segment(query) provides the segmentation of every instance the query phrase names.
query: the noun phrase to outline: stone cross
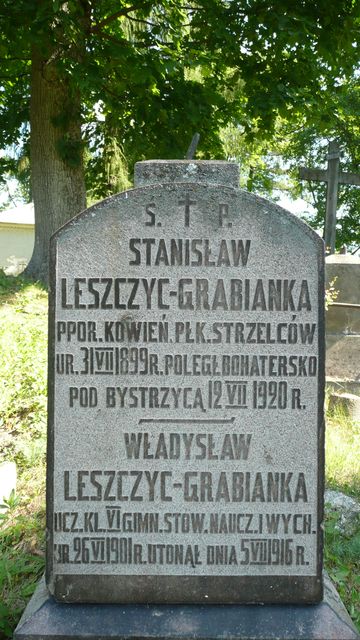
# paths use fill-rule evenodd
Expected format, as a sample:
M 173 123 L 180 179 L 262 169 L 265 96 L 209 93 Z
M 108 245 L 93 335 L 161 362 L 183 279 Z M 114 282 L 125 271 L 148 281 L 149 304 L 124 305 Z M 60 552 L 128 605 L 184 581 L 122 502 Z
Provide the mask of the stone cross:
M 335 251 L 336 221 L 338 186 L 340 184 L 347 184 L 360 185 L 360 174 L 340 171 L 340 151 L 338 143 L 335 140 L 329 143 L 327 159 L 328 163 L 326 170 L 317 169 L 313 169 L 302 167 L 299 168 L 299 175 L 301 180 L 318 181 L 327 183 L 327 195 L 325 224 L 324 239 L 327 253 L 332 255 Z

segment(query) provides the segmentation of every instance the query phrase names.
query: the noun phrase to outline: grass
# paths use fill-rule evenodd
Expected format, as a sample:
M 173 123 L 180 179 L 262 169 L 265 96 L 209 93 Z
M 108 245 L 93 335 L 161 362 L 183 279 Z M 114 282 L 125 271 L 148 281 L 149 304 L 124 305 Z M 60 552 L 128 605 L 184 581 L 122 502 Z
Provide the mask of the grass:
M 360 632 L 360 528 L 358 523 L 357 530 L 351 535 L 346 535 L 342 533 L 339 524 L 339 513 L 332 511 L 328 511 L 326 516 L 325 529 L 325 551 L 324 555 L 325 567 L 332 580 L 335 584 L 339 594 L 355 624 Z
M 360 422 L 356 423 L 338 409 L 327 416 L 326 443 L 326 477 L 328 488 L 342 491 L 360 500 Z
M 339 513 L 327 509 L 325 524 L 325 550 L 324 554 L 325 566 L 355 624 L 360 632 L 360 516 L 349 532 L 343 532 L 339 522 Z M 353 421 L 338 409 L 328 415 L 326 434 L 326 484 L 329 489 L 340 491 L 354 498 L 360 503 L 360 423 Z
M 17 497 L 10 497 L 7 511 L 0 511 L 0 637 L 10 637 L 15 626 L 44 569 L 45 491 L 46 396 L 47 295 L 45 290 L 20 278 L 9 278 L 0 273 L 0 461 L 16 461 L 18 472 Z
M 0 638 L 11 637 L 18 620 L 44 569 L 45 493 L 46 392 L 47 293 L 44 289 L 21 278 L 7 277 L 0 273 L 0 460 L 16 461 L 18 471 L 17 495 L 9 498 L 7 511 L 0 512 Z M 325 525 L 325 565 L 355 623 L 360 627 L 360 522 L 351 535 L 344 534 L 339 527 L 338 514 L 328 510 Z M 327 420 L 326 455 L 326 481 L 329 488 L 342 491 L 360 501 L 360 427 L 341 414 L 333 413 Z

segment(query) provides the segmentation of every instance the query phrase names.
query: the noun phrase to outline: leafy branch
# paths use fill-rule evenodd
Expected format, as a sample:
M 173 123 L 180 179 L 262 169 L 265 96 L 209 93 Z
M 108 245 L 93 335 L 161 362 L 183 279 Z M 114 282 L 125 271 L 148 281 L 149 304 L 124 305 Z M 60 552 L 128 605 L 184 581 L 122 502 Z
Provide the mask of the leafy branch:
M 128 14 L 138 10 L 142 8 L 151 7 L 152 3 L 145 2 L 140 2 L 118 11 L 92 26 L 90 30 L 93 33 L 98 33 L 102 30 L 104 26 L 106 26 L 117 19 L 121 17 L 129 16 Z

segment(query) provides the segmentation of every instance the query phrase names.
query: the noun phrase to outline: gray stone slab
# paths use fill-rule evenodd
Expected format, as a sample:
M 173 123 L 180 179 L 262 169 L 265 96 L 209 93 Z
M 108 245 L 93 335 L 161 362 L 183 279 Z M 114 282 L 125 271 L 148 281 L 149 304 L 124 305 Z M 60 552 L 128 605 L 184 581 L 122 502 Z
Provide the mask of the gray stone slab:
M 330 393 L 334 391 L 337 393 L 341 393 L 343 392 L 347 393 L 351 393 L 355 395 L 360 396 L 360 380 L 356 381 L 337 380 L 337 379 L 326 377 L 326 388 Z
M 345 304 L 360 304 L 360 258 L 349 254 L 335 254 L 326 257 L 325 276 L 326 288 L 329 288 L 331 284 L 337 295 L 335 302 Z M 360 343 L 360 309 L 350 307 L 345 307 L 329 306 L 326 315 L 326 334 L 332 334 L 357 335 Z M 358 357 L 360 348 L 358 346 Z
M 135 187 L 140 187 L 147 186 L 151 184 L 159 184 L 181 182 L 216 184 L 231 186 L 237 188 L 239 185 L 239 164 L 221 161 L 183 160 L 151 160 L 135 163 L 134 178 Z
M 355 383 L 360 381 L 360 335 L 326 334 L 326 375 L 335 380 L 351 381 Z
M 85 637 L 89 640 L 136 640 L 140 638 L 158 640 L 187 640 L 191 638 L 216 640 L 359 640 L 359 636 L 332 585 L 325 580 L 325 596 L 321 603 L 314 605 L 174 605 L 117 605 L 63 604 L 57 603 L 48 593 L 44 583 L 40 585 L 18 626 L 14 635 L 14 640 L 81 640 Z
M 185 603 L 319 602 L 322 597 L 322 578 L 324 333 L 323 302 L 323 244 L 317 234 L 291 214 L 261 198 L 215 182 L 234 175 L 234 165 L 186 162 L 149 164 L 146 179 L 152 184 L 122 193 L 88 209 L 62 228 L 52 240 L 49 360 L 49 440 L 47 581 L 51 592 L 60 602 Z M 165 181 L 191 171 L 193 166 L 213 175 L 212 183 Z M 160 168 L 168 177 L 159 184 Z

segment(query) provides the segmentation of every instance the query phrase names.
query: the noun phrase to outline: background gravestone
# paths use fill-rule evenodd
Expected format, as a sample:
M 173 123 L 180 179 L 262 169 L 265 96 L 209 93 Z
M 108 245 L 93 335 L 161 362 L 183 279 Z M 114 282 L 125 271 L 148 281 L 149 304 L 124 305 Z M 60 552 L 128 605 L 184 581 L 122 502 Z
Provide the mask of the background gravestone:
M 360 307 L 356 308 L 356 305 L 360 305 L 360 258 L 349 254 L 334 254 L 326 258 L 326 287 L 332 286 L 337 293 L 335 302 L 345 306 L 329 306 L 326 315 L 326 376 L 336 389 L 336 382 L 340 390 L 347 390 L 358 395 L 360 394 Z
M 237 166 L 222 162 L 152 162 L 139 164 L 135 174 L 140 187 L 111 198 L 85 211 L 62 228 L 52 240 L 49 387 L 49 444 L 47 580 L 50 592 L 61 602 L 164 602 L 171 603 L 316 602 L 322 598 L 323 401 L 324 381 L 323 334 L 323 243 L 313 231 L 285 210 L 237 189 Z

